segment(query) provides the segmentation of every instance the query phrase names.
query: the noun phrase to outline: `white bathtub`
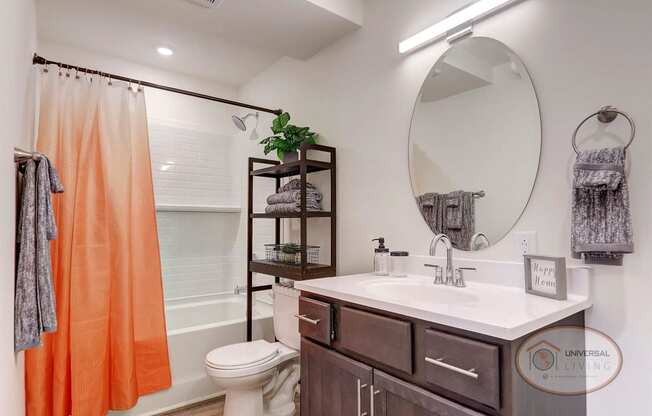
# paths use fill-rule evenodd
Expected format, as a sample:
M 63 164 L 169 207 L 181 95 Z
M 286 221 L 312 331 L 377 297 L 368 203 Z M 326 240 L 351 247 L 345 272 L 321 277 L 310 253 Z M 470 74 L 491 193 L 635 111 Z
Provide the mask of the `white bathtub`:
M 148 416 L 215 397 L 222 394 L 207 376 L 204 367 L 204 360 L 207 353 L 217 347 L 244 341 L 246 336 L 246 299 L 244 295 L 212 295 L 166 301 L 166 315 L 168 342 L 173 384 L 168 390 L 141 397 L 136 407 L 124 412 L 111 412 L 110 415 L 137 416 Z M 263 299 L 254 303 L 254 338 L 263 338 L 273 340 L 272 306 Z

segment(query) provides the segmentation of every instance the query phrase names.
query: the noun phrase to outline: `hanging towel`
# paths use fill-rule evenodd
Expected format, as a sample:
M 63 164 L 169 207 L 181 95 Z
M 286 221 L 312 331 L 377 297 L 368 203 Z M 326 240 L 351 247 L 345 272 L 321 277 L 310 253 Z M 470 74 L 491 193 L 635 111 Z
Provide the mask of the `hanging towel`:
M 47 158 L 42 157 L 37 166 L 33 160 L 25 162 L 19 222 L 17 233 L 18 255 L 15 296 L 15 350 L 20 351 L 41 345 L 41 333 L 46 332 L 54 332 L 57 328 L 55 301 L 51 277 L 50 248 L 49 241 L 56 238 L 57 231 L 52 208 L 51 192 L 63 192 L 63 187 L 56 171 Z
M 439 234 L 444 232 L 444 210 L 442 210 L 442 203 L 444 196 L 437 193 L 427 193 L 416 197 L 418 207 L 424 219 L 434 234 Z
M 445 233 L 450 239 L 452 244 L 457 248 L 465 250 L 469 249 L 472 237 L 475 233 L 475 202 L 472 192 L 456 191 L 447 194 L 431 193 L 422 194 L 416 198 L 418 206 L 425 220 L 432 232 L 436 234 Z
M 633 236 L 629 200 L 629 192 L 625 172 L 625 149 L 621 147 L 582 151 L 577 156 L 574 168 L 572 208 L 571 241 L 572 257 L 583 258 L 587 264 L 599 264 L 622 265 L 623 254 L 634 253 Z
M 444 231 L 448 236 L 455 247 L 464 250 L 469 250 L 472 238 L 475 233 L 475 200 L 472 192 L 458 191 L 454 191 L 445 195 L 445 224 Z

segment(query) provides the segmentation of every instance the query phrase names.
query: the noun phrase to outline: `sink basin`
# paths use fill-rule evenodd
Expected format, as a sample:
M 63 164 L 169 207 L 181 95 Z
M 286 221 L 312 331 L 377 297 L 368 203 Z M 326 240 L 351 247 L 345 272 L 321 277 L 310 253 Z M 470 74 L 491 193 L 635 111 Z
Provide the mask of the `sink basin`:
M 385 299 L 404 304 L 423 304 L 427 305 L 438 304 L 460 304 L 473 303 L 478 301 L 478 297 L 470 293 L 465 292 L 466 288 L 457 288 L 439 285 L 434 285 L 431 280 L 404 278 L 392 279 L 394 278 L 380 278 L 361 282 L 358 284 L 371 295 L 381 297 Z

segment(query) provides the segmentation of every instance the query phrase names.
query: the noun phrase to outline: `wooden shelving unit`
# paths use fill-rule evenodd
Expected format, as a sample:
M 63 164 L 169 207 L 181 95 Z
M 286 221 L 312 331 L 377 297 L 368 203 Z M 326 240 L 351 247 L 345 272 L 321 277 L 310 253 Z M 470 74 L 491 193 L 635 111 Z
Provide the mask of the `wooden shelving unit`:
M 253 273 L 258 273 L 274 276 L 277 283 L 280 278 L 296 280 L 303 280 L 335 276 L 336 272 L 336 148 L 320 145 L 303 145 L 300 150 L 300 157 L 299 161 L 282 164 L 278 161 L 258 158 L 249 158 L 248 165 L 248 209 L 247 248 L 247 341 L 252 340 L 252 331 L 253 293 L 271 289 L 271 285 L 253 286 Z M 275 244 L 280 244 L 280 230 L 282 218 L 300 218 L 300 243 L 302 249 L 300 265 L 292 265 L 253 259 L 253 234 L 254 219 L 271 219 L 275 221 Z M 276 189 L 280 188 L 282 178 L 286 178 L 299 175 L 302 184 L 301 195 L 301 212 L 286 214 L 277 214 L 255 213 L 253 205 L 254 185 L 254 177 L 260 177 L 274 179 Z M 307 263 L 307 246 L 308 218 L 330 218 L 330 236 L 331 254 L 330 265 L 316 264 Z M 306 211 L 306 185 L 309 173 L 329 171 L 331 187 L 331 211 Z M 328 162 L 309 159 L 309 152 L 317 151 L 330 154 Z M 256 165 L 265 165 L 266 167 L 256 168 Z

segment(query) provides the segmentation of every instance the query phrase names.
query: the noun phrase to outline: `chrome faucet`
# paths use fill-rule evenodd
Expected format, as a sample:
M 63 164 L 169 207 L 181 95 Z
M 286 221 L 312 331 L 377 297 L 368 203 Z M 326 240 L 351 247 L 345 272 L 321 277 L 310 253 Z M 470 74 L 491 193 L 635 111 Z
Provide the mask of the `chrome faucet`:
M 452 254 L 452 244 L 449 237 L 445 233 L 435 235 L 430 244 L 429 251 L 429 256 L 435 256 L 438 243 L 443 242 L 446 247 L 446 276 L 445 285 L 453 285 L 454 283 L 453 263 Z

